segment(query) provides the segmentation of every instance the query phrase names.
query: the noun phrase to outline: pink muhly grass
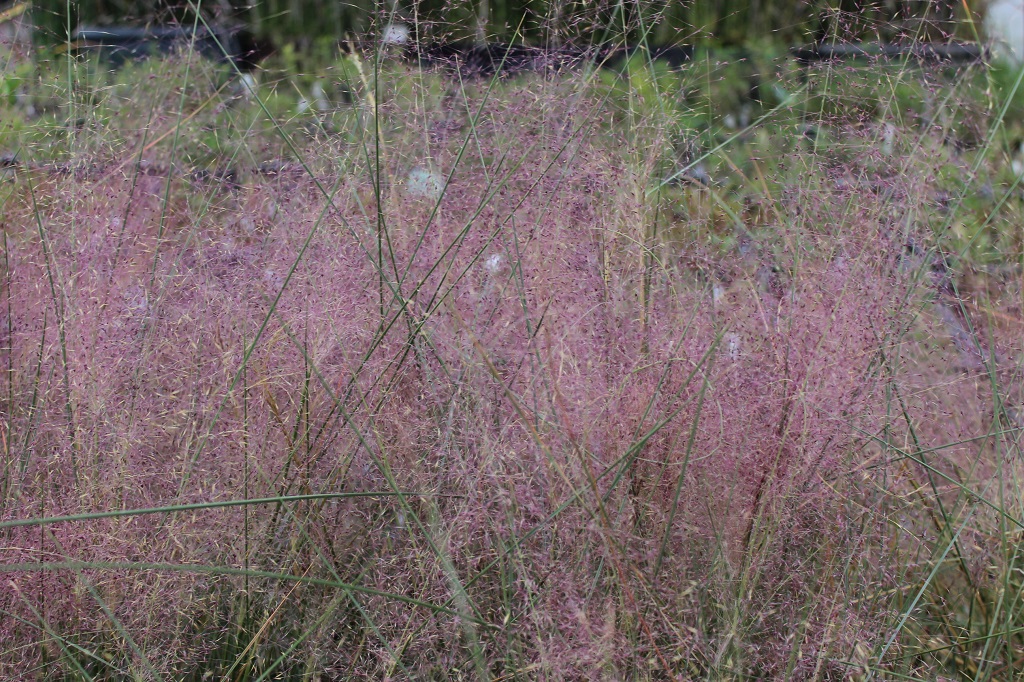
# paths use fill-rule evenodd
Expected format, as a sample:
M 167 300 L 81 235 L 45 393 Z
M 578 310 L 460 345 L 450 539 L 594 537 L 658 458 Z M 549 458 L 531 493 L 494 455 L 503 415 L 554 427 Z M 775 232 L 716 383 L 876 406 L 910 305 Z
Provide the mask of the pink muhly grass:
M 485 169 L 474 159 L 456 167 L 436 213 L 395 184 L 376 197 L 363 176 L 342 177 L 330 208 L 308 178 L 256 178 L 202 212 L 184 196 L 192 190 L 177 179 L 164 205 L 160 178 L 133 184 L 117 172 L 97 182 L 56 180 L 38 214 L 60 279 L 60 312 L 52 304 L 32 205 L 10 206 L 7 295 L 16 301 L 9 324 L 14 404 L 7 407 L 21 460 L 6 520 L 323 492 L 376 492 L 380 495 L 93 520 L 5 530 L 3 564 L 79 562 L 74 568 L 15 572 L 0 593 L 0 608 L 22 620 L 4 620 L 0 640 L 24 643 L 20 665 L 61 658 L 59 641 L 38 630 L 45 627 L 138 671 L 152 665 L 171 677 L 203 665 L 230 624 L 274 622 L 260 645 L 282 653 L 296 632 L 310 635 L 294 656 L 330 673 L 443 675 L 457 668 L 536 670 L 538 676 L 579 679 L 668 666 L 683 677 L 736 665 L 763 678 L 809 677 L 864 640 L 874 644 L 880 616 L 855 599 L 868 579 L 841 573 L 861 557 L 866 535 L 842 514 L 856 494 L 846 477 L 862 431 L 880 424 L 881 359 L 906 321 L 909 280 L 868 207 L 835 232 L 779 210 L 775 241 L 722 266 L 730 282 L 716 301 L 707 287 L 685 286 L 679 253 L 646 262 L 616 203 L 628 162 L 586 132 L 591 112 L 524 85 L 522 96 L 495 103 L 478 131 L 481 159 L 507 159 Z M 369 587 L 380 594 L 345 594 L 332 585 L 217 573 L 218 566 Z M 378 271 L 375 211 L 386 217 L 390 249 Z M 131 563 L 192 565 L 195 573 L 127 569 Z M 65 391 L 57 325 L 64 324 L 70 395 Z M 147 653 L 146 661 L 123 640 L 106 609 Z M 75 232 L 58 197 L 76 192 Z M 433 149 L 437 167 L 451 169 L 455 152 Z M 77 441 L 69 442 L 65 404 L 72 405 Z M 783 635 L 802 627 L 799 657 Z M 395 595 L 459 613 L 432 612 Z M 338 615 L 314 627 L 329 602 Z M 835 199 L 796 199 L 804 208 Z

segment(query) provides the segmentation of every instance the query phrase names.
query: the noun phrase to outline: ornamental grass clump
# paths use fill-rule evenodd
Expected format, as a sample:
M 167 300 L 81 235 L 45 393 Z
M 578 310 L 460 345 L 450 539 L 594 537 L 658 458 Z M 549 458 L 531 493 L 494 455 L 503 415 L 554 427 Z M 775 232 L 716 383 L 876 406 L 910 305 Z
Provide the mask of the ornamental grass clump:
M 691 124 L 694 102 L 665 90 L 665 73 L 608 82 L 589 70 L 469 82 L 395 63 L 341 62 L 356 102 L 307 120 L 284 115 L 288 74 L 262 81 L 252 102 L 223 101 L 224 76 L 184 54 L 152 68 L 175 68 L 184 89 L 147 77 L 136 98 L 180 99 L 172 114 L 52 131 L 66 141 L 66 172 L 36 148 L 5 181 L 2 331 L 4 342 L 2 562 L 0 676 L 91 679 L 265 678 L 844 679 L 983 666 L 991 680 L 1014 661 L 1012 625 L 1020 610 L 1013 591 L 1017 427 L 1000 399 L 1018 376 L 1004 362 L 1016 350 L 981 331 L 963 297 L 934 284 L 944 237 L 913 217 L 932 214 L 931 177 L 903 192 L 880 169 L 897 161 L 871 144 L 874 123 L 820 118 L 821 138 L 809 141 L 787 99 L 712 152 Z M 742 186 L 678 182 L 678 144 L 697 149 L 689 160 L 744 177 Z M 950 319 L 978 343 L 980 370 L 962 371 Z M 903 172 L 916 173 L 929 162 L 924 143 L 907 147 Z M 974 396 L 962 420 L 944 400 L 962 392 Z M 990 634 L 965 644 L 956 628 Z M 96 89 L 96 112 L 117 91 Z M 786 151 L 765 163 L 756 146 Z M 742 169 L 728 154 L 734 143 L 743 149 Z

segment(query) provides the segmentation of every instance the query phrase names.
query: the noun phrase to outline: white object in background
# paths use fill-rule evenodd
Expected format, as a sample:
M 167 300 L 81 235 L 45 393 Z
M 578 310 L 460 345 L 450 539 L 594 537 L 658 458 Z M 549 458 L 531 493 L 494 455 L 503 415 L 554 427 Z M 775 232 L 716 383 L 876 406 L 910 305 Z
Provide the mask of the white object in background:
M 717 304 L 721 302 L 724 297 L 726 293 L 725 287 L 719 282 L 714 282 L 712 289 L 713 303 L 717 305 Z
M 503 261 L 501 254 L 494 253 L 484 261 L 484 266 L 487 271 L 492 274 L 496 273 L 501 269 Z
M 406 184 L 406 192 L 413 197 L 429 199 L 436 202 L 441 196 L 444 185 L 444 180 L 439 173 L 420 167 L 415 167 L 409 172 Z
M 992 46 L 993 53 L 996 58 L 1016 65 L 1024 65 L 1024 0 L 995 0 L 987 9 L 983 22 L 984 29 Z
M 324 113 L 328 112 L 331 108 L 331 104 L 326 95 L 323 85 L 321 81 L 316 81 L 311 88 L 311 93 L 317 109 L 319 112 Z
M 256 95 L 258 87 L 258 82 L 254 74 L 247 72 L 241 74 L 239 79 L 233 87 L 234 95 L 243 97 L 247 101 L 251 101 Z
M 881 151 L 884 156 L 891 156 L 893 153 L 897 130 L 893 124 L 889 123 L 885 123 L 883 126 Z
M 410 34 L 409 27 L 403 23 L 390 23 L 385 28 L 382 37 L 383 44 L 388 45 L 398 45 L 400 46 L 408 44 L 410 40 Z
M 1018 177 L 1024 176 L 1024 141 L 1019 146 L 1016 154 L 1011 162 L 1011 168 L 1014 174 Z
M 741 352 L 741 338 L 739 334 L 735 333 L 728 333 L 725 338 L 727 347 L 727 352 L 731 361 L 736 361 L 740 358 Z
M 311 88 L 312 103 L 315 104 L 316 110 L 321 113 L 328 113 L 331 109 L 331 103 L 327 97 L 323 86 L 322 81 L 316 81 Z M 299 115 L 303 114 L 310 110 L 311 101 L 301 96 L 298 101 L 296 110 Z

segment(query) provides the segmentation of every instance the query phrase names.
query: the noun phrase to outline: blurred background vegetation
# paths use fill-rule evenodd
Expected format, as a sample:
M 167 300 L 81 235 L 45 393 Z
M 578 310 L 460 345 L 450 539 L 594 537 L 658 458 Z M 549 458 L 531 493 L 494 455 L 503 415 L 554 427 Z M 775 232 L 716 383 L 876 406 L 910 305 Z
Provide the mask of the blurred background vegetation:
M 340 39 L 371 36 L 393 18 L 416 26 L 422 39 L 520 41 L 541 45 L 567 41 L 601 42 L 609 39 L 639 41 L 646 29 L 646 41 L 656 44 L 689 44 L 731 47 L 764 40 L 792 45 L 827 39 L 897 41 L 910 38 L 947 39 L 969 30 L 965 7 L 979 13 L 979 3 L 953 0 L 722 0 L 714 2 L 649 0 L 486 0 L 464 1 L 442 0 L 332 0 L 218 0 L 210 1 L 124 0 L 35 0 L 35 20 L 41 41 L 62 41 L 78 25 L 166 23 L 189 20 L 195 7 L 214 20 L 244 23 L 279 46 L 292 45 L 300 50 Z

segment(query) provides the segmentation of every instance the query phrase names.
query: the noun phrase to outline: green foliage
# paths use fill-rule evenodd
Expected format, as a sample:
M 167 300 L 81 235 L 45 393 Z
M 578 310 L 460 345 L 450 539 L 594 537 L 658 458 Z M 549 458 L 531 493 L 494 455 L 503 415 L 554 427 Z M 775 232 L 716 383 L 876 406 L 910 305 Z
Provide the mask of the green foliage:
M 778 0 L 681 3 L 652 0 L 637 2 L 525 2 L 518 0 L 459 3 L 431 0 L 394 4 L 365 0 L 328 4 L 311 0 L 265 0 L 253 4 L 236 0 L 224 3 L 170 5 L 156 0 L 86 0 L 69 4 L 60 0 L 36 1 L 36 22 L 43 30 L 46 44 L 66 40 L 67 28 L 85 24 L 191 21 L 190 8 L 199 7 L 212 18 L 246 20 L 261 34 L 272 38 L 280 45 L 295 43 L 307 51 L 324 38 L 335 41 L 376 32 L 391 19 L 418 23 L 422 37 L 430 39 L 474 39 L 481 35 L 497 40 L 524 39 L 529 43 L 545 44 L 555 35 L 561 40 L 571 35 L 576 42 L 603 42 L 612 36 L 631 44 L 647 42 L 657 44 L 693 43 L 720 46 L 748 46 L 751 40 L 773 39 L 785 44 L 801 44 L 828 37 L 890 40 L 909 31 L 943 39 L 948 31 L 965 30 L 956 19 L 963 10 L 956 3 L 899 2 L 869 5 L 821 0 Z

